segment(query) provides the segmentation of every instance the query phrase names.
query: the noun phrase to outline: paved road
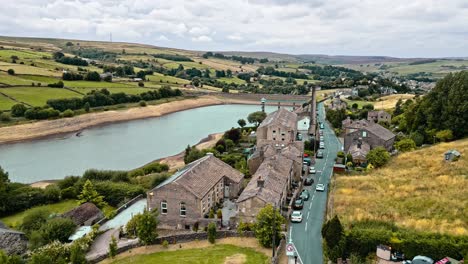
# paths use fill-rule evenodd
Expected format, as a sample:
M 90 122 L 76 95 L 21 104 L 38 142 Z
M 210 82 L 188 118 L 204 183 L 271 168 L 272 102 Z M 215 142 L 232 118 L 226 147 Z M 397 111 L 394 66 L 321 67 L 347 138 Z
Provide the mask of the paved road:
M 323 264 L 323 259 L 321 233 L 321 229 L 325 213 L 328 184 L 332 171 L 337 152 L 341 150 L 341 144 L 328 124 L 324 122 L 325 110 L 322 102 L 318 105 L 319 115 L 319 121 L 325 123 L 324 136 L 325 146 L 323 159 L 316 159 L 315 168 L 318 172 L 313 176 L 315 181 L 312 186 L 304 186 L 311 194 L 310 200 L 306 201 L 302 210 L 303 215 L 303 219 L 302 223 L 291 223 L 290 227 L 289 234 L 293 241 L 299 254 L 299 258 L 303 264 Z M 325 192 L 316 192 L 315 189 L 317 183 L 325 184 L 326 188 Z

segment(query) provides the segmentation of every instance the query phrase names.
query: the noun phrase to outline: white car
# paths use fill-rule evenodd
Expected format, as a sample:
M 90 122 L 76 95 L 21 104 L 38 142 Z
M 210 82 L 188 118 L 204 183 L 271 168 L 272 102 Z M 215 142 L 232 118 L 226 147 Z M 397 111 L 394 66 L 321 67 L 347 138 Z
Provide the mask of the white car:
M 324 184 L 317 184 L 316 187 L 316 191 L 322 191 L 322 193 L 325 189 L 325 188 Z
M 310 175 L 311 174 L 315 174 L 316 172 L 315 167 L 310 167 L 309 170 Z
M 325 147 L 324 142 L 320 142 L 319 147 L 320 149 L 324 149 Z
M 302 215 L 301 211 L 293 211 L 293 213 L 291 215 L 291 222 L 299 223 L 302 222 Z

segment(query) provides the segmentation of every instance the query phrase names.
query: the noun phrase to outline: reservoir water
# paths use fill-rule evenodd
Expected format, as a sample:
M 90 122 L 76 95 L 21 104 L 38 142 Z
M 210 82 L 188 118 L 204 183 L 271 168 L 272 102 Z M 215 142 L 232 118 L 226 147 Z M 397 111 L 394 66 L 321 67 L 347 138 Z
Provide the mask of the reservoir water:
M 70 175 L 81 175 L 86 170 L 92 168 L 100 169 L 127 170 L 135 168 L 157 159 L 177 154 L 184 150 L 188 144 L 193 145 L 212 133 L 224 132 L 232 127 L 238 127 L 237 120 L 241 118 L 245 119 L 249 113 L 261 110 L 259 105 L 218 105 L 193 109 L 174 113 L 159 117 L 125 122 L 87 129 L 82 132 L 80 136 L 72 134 L 55 138 L 11 144 L 0 146 L 0 166 L 9 173 L 10 180 L 15 182 L 30 183 L 42 180 L 61 179 Z M 267 105 L 266 112 L 276 111 L 277 107 Z

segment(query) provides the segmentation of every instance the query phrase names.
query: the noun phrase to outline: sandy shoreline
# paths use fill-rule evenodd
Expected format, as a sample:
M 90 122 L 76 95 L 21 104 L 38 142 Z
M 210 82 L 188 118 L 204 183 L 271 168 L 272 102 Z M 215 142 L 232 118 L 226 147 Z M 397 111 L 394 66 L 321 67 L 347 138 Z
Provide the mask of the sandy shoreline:
M 187 99 L 165 103 L 158 105 L 150 105 L 146 107 L 137 107 L 128 109 L 121 111 L 110 111 L 86 114 L 70 118 L 65 118 L 53 120 L 47 120 L 13 126 L 5 127 L 0 127 L 0 145 L 3 144 L 20 142 L 79 132 L 84 129 L 108 124 L 133 120 L 148 118 L 157 117 L 176 112 L 200 107 L 224 104 L 258 104 L 258 102 L 241 100 L 225 99 L 212 96 L 202 96 L 202 97 Z

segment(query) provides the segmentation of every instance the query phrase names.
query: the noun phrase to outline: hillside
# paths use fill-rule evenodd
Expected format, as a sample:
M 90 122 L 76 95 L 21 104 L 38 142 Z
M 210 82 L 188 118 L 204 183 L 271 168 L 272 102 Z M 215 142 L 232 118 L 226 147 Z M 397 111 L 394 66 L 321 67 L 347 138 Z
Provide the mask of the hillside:
M 445 233 L 456 235 L 468 235 L 468 191 L 466 187 L 468 183 L 468 138 L 448 143 L 443 143 L 430 147 L 407 153 L 403 153 L 392 159 L 390 163 L 383 168 L 372 171 L 368 174 L 355 176 L 337 175 L 332 184 L 332 200 L 333 214 L 338 214 L 346 225 L 350 225 L 354 222 L 368 219 L 394 222 L 397 226 L 422 231 Z M 448 163 L 444 161 L 444 153 L 450 149 L 457 149 L 462 154 L 459 161 Z

